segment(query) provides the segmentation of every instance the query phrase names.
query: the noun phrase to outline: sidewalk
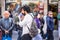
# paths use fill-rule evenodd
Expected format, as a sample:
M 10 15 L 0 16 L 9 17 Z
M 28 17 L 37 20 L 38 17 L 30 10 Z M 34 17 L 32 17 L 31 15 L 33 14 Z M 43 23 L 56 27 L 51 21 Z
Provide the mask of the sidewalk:
M 53 34 L 54 36 L 54 40 L 59 40 L 58 37 L 58 31 L 56 30 L 55 29 Z M 13 40 L 16 40 L 18 36 L 17 32 L 14 32 Z M 42 39 L 45 40 L 47 39 Z

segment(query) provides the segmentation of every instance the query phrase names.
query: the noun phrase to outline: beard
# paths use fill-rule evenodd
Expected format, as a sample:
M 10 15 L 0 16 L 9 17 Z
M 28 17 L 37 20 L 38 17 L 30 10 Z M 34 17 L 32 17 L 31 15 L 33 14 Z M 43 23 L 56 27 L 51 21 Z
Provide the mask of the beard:
M 27 14 L 23 13 L 21 13 L 25 16 Z

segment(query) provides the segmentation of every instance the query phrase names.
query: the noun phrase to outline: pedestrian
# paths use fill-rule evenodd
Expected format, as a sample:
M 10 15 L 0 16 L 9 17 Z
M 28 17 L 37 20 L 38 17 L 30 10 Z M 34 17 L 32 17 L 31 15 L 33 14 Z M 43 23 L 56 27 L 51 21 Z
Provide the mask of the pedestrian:
M 19 23 L 16 24 L 18 24 L 22 27 L 23 27 L 22 37 L 21 40 L 31 40 L 31 36 L 29 35 L 29 31 L 27 27 L 27 25 L 30 29 L 33 18 L 29 15 L 30 11 L 30 7 L 26 5 L 24 7 L 23 5 L 21 12 L 24 16 L 22 19 L 22 21 L 21 19 Z
M 46 18 L 47 26 L 47 32 L 48 36 L 47 40 L 54 40 L 53 33 L 54 27 L 53 16 L 53 12 L 51 11 L 49 11 Z
M 11 3 L 9 6 L 9 10 L 8 10 L 10 14 L 10 16 L 12 19 L 15 13 L 15 5 Z
M 33 10 L 33 12 L 34 18 L 39 12 L 39 8 L 36 4 Z
M 40 22 L 39 17 L 40 19 L 40 14 L 37 14 L 34 18 L 34 19 L 36 22 L 38 29 L 40 29 Z
M 6 10 L 3 14 L 3 17 L 0 21 L 0 26 L 2 30 L 3 35 L 2 33 L 3 37 L 5 34 L 9 34 L 10 37 L 12 37 L 12 30 L 14 26 L 13 19 L 9 17 L 10 13 L 7 11 Z
M 59 40 L 60 40 L 60 11 L 57 16 L 58 22 L 58 28 L 59 36 Z
M 36 23 L 38 28 L 40 31 L 42 38 L 44 35 L 43 28 L 44 24 L 43 13 L 38 13 L 35 18 Z
M 44 24 L 45 23 L 44 18 L 43 20 L 44 14 L 42 13 L 40 13 L 40 18 L 39 19 L 41 24 L 40 25 L 41 27 L 40 28 L 41 32 L 40 32 L 43 38 L 44 38 L 44 34 L 43 30 Z

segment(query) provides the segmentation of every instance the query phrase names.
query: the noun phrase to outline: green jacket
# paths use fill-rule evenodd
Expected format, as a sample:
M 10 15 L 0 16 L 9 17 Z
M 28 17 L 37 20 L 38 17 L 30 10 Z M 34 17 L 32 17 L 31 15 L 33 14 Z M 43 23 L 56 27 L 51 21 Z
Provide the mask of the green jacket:
M 58 20 L 60 20 L 60 14 L 58 14 L 57 17 Z

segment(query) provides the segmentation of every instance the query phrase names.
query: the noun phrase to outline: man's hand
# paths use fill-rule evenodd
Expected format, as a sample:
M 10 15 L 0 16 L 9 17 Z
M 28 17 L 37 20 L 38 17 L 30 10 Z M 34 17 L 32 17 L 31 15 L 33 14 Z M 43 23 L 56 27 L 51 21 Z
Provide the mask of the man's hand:
M 7 30 L 5 30 L 6 35 L 8 33 L 10 32 Z
M 24 16 L 19 17 L 21 18 L 21 22 L 24 18 Z

